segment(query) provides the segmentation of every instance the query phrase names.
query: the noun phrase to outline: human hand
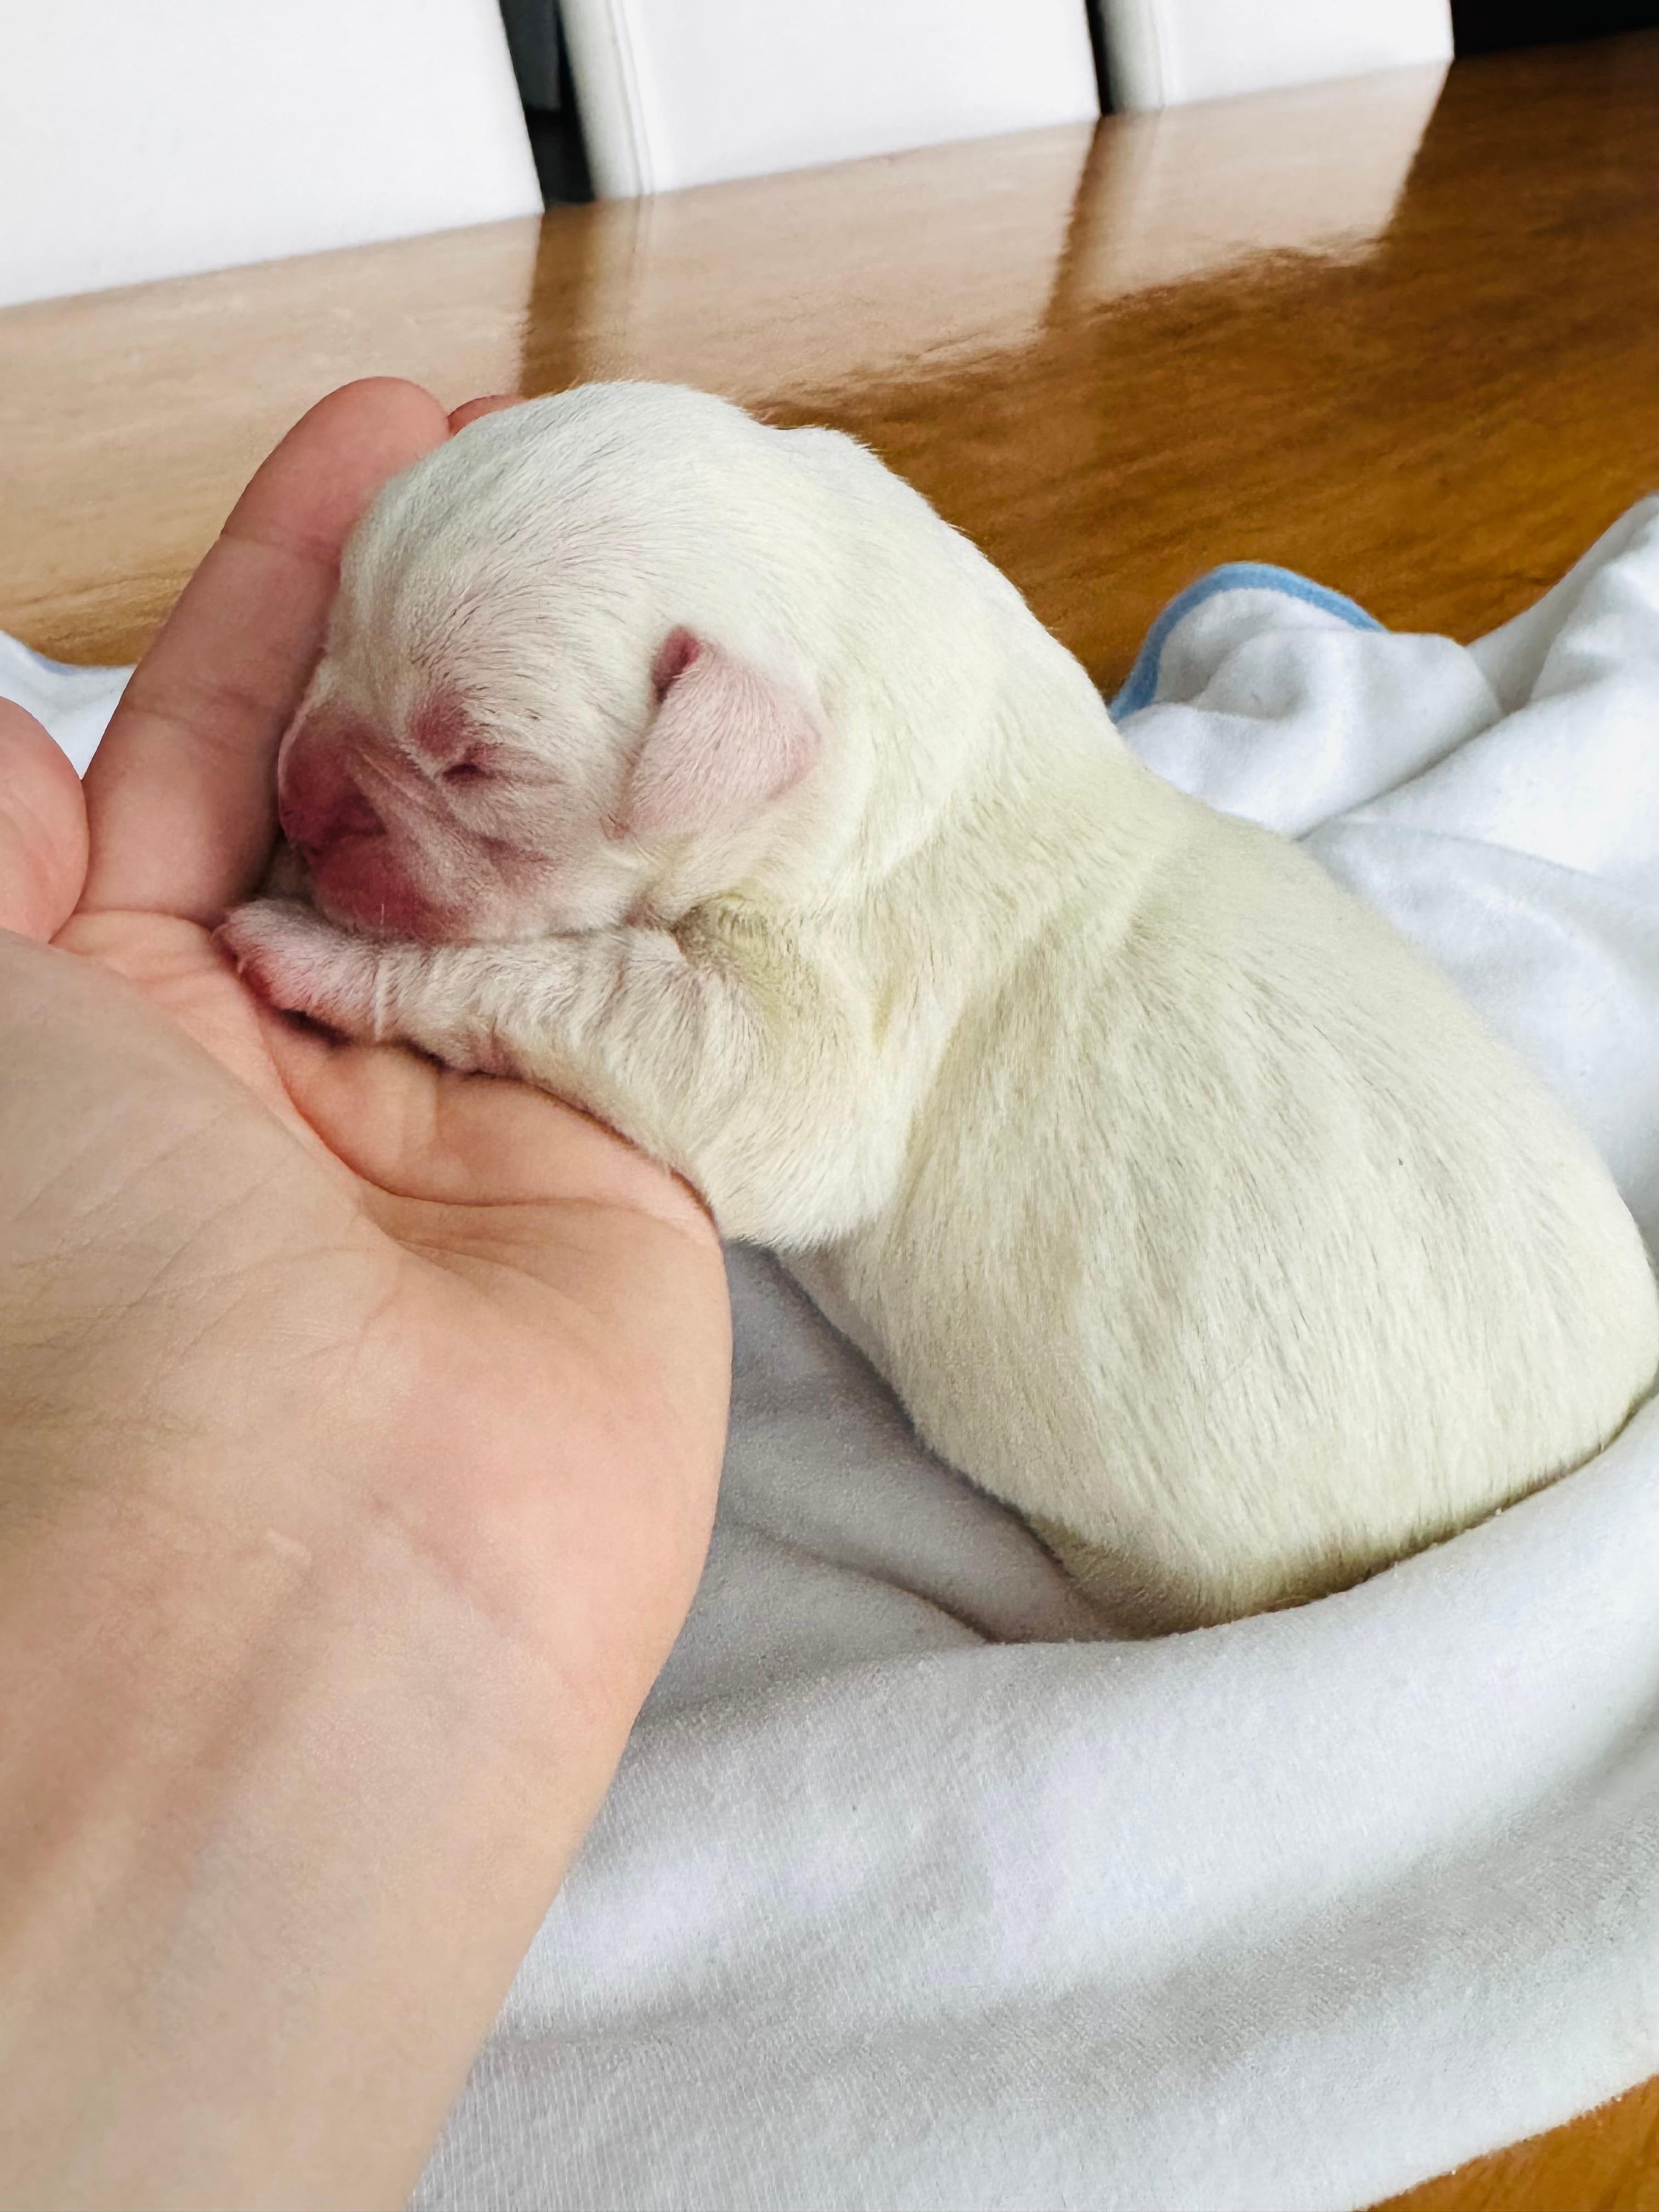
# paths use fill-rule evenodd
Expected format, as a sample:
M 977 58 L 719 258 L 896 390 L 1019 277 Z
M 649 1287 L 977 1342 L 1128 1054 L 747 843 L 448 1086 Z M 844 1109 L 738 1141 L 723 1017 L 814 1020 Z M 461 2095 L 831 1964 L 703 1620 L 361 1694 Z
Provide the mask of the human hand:
M 405 1871 L 387 1822 L 437 1820 L 448 1795 L 474 1806 L 481 1846 L 529 1824 L 534 1844 L 501 1872 L 505 1914 L 480 1938 L 462 1913 L 429 1947 L 452 1983 L 434 2124 L 599 1796 L 689 1604 L 706 1548 L 720 1462 L 730 1352 L 718 1239 L 695 1197 L 574 1109 L 490 1078 L 449 1073 L 398 1048 L 343 1045 L 270 1015 L 245 990 L 211 941 L 223 910 L 256 888 L 274 836 L 274 750 L 319 647 L 339 547 L 384 479 L 449 434 L 438 403 L 408 385 L 349 386 L 321 403 L 265 462 L 134 678 L 82 790 L 44 732 L 0 708 L 0 1693 L 60 1706 L 74 1678 L 101 1699 L 67 1717 L 127 1771 L 136 1754 L 201 1779 L 190 1700 L 228 1667 L 207 1740 L 265 1739 L 231 1696 L 269 1702 L 308 1684 L 283 1771 L 313 1791 L 318 1837 L 380 1853 L 372 1892 L 357 1868 L 353 1905 L 332 1893 L 249 1929 L 240 1971 L 294 1983 L 276 2045 L 222 2034 L 216 2065 L 263 2064 L 275 2103 L 269 2156 L 295 2158 L 293 2006 L 378 2022 L 418 1900 L 470 1878 L 464 1840 Z M 124 2016 L 104 2075 L 162 2101 L 184 2047 L 143 2003 Z M 26 2039 L 13 2091 L 49 2181 L 64 2156 L 52 2116 L 79 2092 Z M 349 1712 L 315 1687 L 319 1652 L 359 1637 L 346 1668 L 402 1672 L 414 1703 L 353 1691 Z M 343 1996 L 311 1954 L 317 1912 L 374 1923 Z M 4 1807 L 62 1778 L 44 1737 L 0 1777 L 0 1853 Z M 240 1848 L 260 1863 L 289 1801 L 265 1806 L 251 1782 L 236 1800 Z M 483 1733 L 490 1775 L 423 1777 L 398 1796 L 428 1756 Z M 186 1921 L 200 1906 L 202 1837 L 192 1832 L 168 1910 Z M 52 1887 L 37 1823 L 21 1835 L 22 1885 Z M 328 2112 L 312 2112 L 304 2173 L 326 2179 Z M 118 2125 L 87 2170 L 129 2190 Z M 410 2153 L 390 2090 L 383 2169 Z M 88 2142 L 85 2113 L 61 2112 L 65 2140 Z M 42 1988 L 64 2014 L 62 1958 Z M 82 2024 L 89 2066 L 106 2014 Z M 357 2082 L 350 2122 L 374 2145 Z
M 0 768 L 0 807 L 10 806 L 9 922 L 72 957 L 69 963 L 11 939 L 0 955 L 0 1273 L 23 1236 L 62 1332 L 98 1329 L 100 1419 L 131 1438 L 139 1398 L 172 1458 L 183 1435 L 209 1455 L 263 1427 L 326 1463 L 341 1457 L 349 1376 L 354 1460 L 447 1573 L 532 1642 L 563 1633 L 570 1615 L 546 1581 L 582 1574 L 593 1640 L 556 1656 L 603 1702 L 638 1702 L 683 1615 L 701 1559 L 724 1419 L 727 1358 L 725 1285 L 712 1224 L 684 1187 L 581 1115 L 510 1085 L 453 1077 L 410 1053 L 346 1048 L 272 1017 L 240 986 L 209 935 L 224 909 L 255 889 L 274 837 L 274 750 L 320 643 L 340 542 L 380 483 L 447 434 L 438 404 L 411 387 L 369 383 L 332 396 L 306 418 L 262 469 L 131 684 L 87 778 L 83 828 L 71 774 L 16 709 Z M 38 1406 L 55 1401 L 51 1376 L 20 1358 L 9 1330 L 0 1376 Z M 181 1364 L 171 1313 L 198 1304 L 214 1346 Z M 177 1252 L 169 1310 L 137 1300 L 158 1247 Z M 95 1212 L 85 1174 L 88 1144 L 99 1146 Z M 143 1258 L 125 1223 L 145 1220 Z

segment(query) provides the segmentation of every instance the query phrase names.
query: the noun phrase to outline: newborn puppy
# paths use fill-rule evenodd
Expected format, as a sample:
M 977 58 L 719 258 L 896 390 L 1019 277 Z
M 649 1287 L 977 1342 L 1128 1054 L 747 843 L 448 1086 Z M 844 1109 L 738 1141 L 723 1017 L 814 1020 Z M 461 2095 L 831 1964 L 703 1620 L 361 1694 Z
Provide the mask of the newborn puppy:
M 857 443 L 823 430 L 774 430 L 706 394 L 623 384 L 579 389 L 481 419 L 386 488 L 349 544 L 325 656 L 280 753 L 280 813 L 315 901 L 246 906 L 224 935 L 265 996 L 352 1036 L 405 1039 L 456 1067 L 516 1075 L 580 1103 L 690 1178 L 729 1237 L 769 1244 L 893 1384 L 932 1447 L 1029 1518 L 1120 1624 L 1151 1631 L 1216 1621 L 1343 1587 L 1579 1465 L 1619 1430 L 1659 1365 L 1659 1306 L 1642 1241 L 1598 1158 L 1551 1097 L 1407 944 L 1291 844 L 1176 793 L 1128 754 L 1087 675 L 978 552 Z

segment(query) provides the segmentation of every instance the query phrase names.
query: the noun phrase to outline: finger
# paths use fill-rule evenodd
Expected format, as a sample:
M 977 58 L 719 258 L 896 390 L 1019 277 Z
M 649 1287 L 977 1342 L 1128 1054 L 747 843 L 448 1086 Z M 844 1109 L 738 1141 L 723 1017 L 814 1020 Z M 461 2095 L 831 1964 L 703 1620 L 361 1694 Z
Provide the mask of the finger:
M 273 757 L 321 645 L 344 538 L 380 486 L 445 439 L 447 422 L 437 402 L 419 387 L 394 380 L 366 380 L 331 394 L 303 417 L 259 468 L 130 684 L 86 779 L 92 854 L 84 905 L 167 911 L 209 923 L 254 888 L 275 836 Z
M 514 1082 L 446 1070 L 402 1047 L 346 1044 L 265 1011 L 266 1047 L 295 1107 L 334 1153 L 369 1185 L 394 1199 L 489 1210 L 574 1203 L 584 1208 L 612 1208 L 653 1217 L 718 1249 L 718 1235 L 700 1199 L 678 1178 L 579 1109 Z
M 9 701 L 0 701 L 0 927 L 41 939 L 52 938 L 74 908 L 82 888 L 87 861 L 87 814 L 78 778 L 69 759 L 33 716 Z
M 495 394 L 475 398 L 453 410 L 448 418 L 450 432 L 453 434 L 483 416 L 520 404 L 520 398 L 513 395 Z

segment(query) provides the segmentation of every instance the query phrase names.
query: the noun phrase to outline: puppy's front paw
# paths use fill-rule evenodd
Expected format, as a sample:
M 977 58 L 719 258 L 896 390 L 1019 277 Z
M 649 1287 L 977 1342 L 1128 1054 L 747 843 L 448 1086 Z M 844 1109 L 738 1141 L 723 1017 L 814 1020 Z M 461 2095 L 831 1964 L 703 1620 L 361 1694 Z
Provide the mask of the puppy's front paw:
M 368 1038 L 376 1036 L 377 974 L 380 951 L 374 942 L 335 927 L 307 906 L 291 900 L 264 899 L 235 908 L 216 934 L 248 987 L 277 1010 L 300 1013 L 349 1038 Z

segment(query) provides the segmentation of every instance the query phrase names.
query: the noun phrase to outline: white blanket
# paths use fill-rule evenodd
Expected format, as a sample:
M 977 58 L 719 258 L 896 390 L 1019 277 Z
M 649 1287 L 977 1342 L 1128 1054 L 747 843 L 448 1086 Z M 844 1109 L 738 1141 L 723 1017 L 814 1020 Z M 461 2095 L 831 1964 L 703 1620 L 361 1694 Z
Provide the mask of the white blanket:
M 734 1418 L 720 1520 L 699 1598 L 593 1833 L 531 1953 L 416 2196 L 423 2212 L 1344 2212 L 1576 2112 L 1659 2069 L 1659 1407 L 1649 1407 L 1595 1464 L 1451 1543 L 1316 1606 L 1147 1644 L 1085 1643 L 1065 1582 L 1016 1521 L 921 1451 L 884 1388 L 762 1255 L 731 1255 L 738 1328 Z M 1659 1240 L 1659 500 L 1628 514 L 1534 610 L 1473 647 L 1386 633 L 1338 597 L 1273 568 L 1218 570 L 1165 612 L 1117 706 L 1130 740 L 1172 781 L 1293 835 L 1431 952 L 1565 1097 L 1604 1149 L 1651 1243 Z M 52 717 L 59 678 L 35 669 L 15 684 Z

